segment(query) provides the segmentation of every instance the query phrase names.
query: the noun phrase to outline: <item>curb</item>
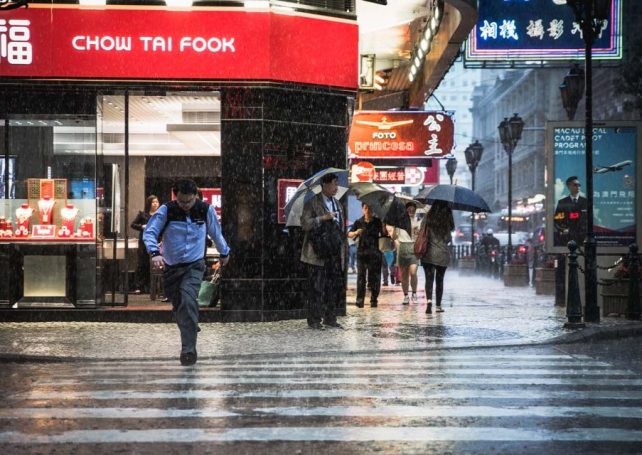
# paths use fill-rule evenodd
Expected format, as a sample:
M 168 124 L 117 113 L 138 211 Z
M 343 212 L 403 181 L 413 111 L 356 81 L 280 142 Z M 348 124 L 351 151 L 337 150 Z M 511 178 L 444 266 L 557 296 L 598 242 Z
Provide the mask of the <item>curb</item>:
M 631 324 L 623 327 L 609 327 L 591 326 L 580 331 L 562 335 L 541 341 L 512 342 L 501 344 L 476 344 L 385 350 L 362 350 L 332 351 L 260 353 L 199 356 L 199 360 L 268 359 L 284 359 L 303 356 L 316 357 L 339 354 L 343 356 L 359 355 L 394 354 L 425 352 L 515 348 L 533 346 L 551 346 L 555 345 L 592 342 L 642 336 L 642 324 Z M 49 356 L 10 354 L 0 353 L 0 363 L 44 363 L 111 362 L 164 361 L 172 362 L 178 359 L 177 355 L 121 358 L 108 357 L 104 358 L 85 357 Z

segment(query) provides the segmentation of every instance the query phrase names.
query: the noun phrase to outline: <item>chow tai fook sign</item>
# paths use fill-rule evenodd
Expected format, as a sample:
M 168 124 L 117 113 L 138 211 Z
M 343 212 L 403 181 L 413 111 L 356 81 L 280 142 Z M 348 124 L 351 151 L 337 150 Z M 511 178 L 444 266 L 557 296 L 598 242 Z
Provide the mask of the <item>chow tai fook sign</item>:
M 355 21 L 300 14 L 282 14 L 272 10 L 245 10 L 238 8 L 201 8 L 173 10 L 162 7 L 118 7 L 86 8 L 75 5 L 32 4 L 29 8 L 19 8 L 3 12 L 0 16 L 0 77 L 20 77 L 54 79 L 138 79 L 171 80 L 277 80 L 356 89 L 358 78 L 358 29 Z
M 583 60 L 585 49 L 582 30 L 566 0 L 480 0 L 478 10 L 478 20 L 470 35 L 466 47 L 465 62 L 486 61 L 495 61 L 499 62 L 536 60 Z M 607 20 L 602 22 L 592 50 L 593 59 L 609 60 L 622 58 L 622 35 L 621 12 L 622 0 L 612 0 Z
M 362 111 L 356 113 L 353 117 L 349 138 L 349 155 L 351 159 L 363 158 L 392 159 L 415 158 L 437 158 L 448 154 L 452 150 L 454 139 L 454 127 L 452 119 L 447 114 L 439 112 L 426 112 Z

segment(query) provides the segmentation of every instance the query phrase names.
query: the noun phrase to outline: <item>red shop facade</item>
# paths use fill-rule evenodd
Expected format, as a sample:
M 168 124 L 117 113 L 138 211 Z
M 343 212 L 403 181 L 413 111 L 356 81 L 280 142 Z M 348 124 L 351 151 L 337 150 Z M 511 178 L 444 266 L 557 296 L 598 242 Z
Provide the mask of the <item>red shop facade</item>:
M 260 9 L 197 7 L 182 9 L 132 6 L 89 8 L 77 5 L 35 4 L 0 13 L 0 315 L 0 319 L 11 320 L 21 312 L 43 312 L 42 320 L 93 308 L 93 313 L 161 302 L 163 293 L 154 276 L 144 275 L 137 232 L 131 226 L 151 194 L 164 203 L 171 199 L 171 185 L 177 178 L 193 178 L 203 191 L 203 197 L 215 206 L 233 254 L 223 274 L 217 320 L 257 321 L 304 317 L 307 291 L 306 271 L 298 260 L 302 233 L 286 229 L 279 214 L 279 181 L 304 179 L 325 166 L 346 167 L 347 133 L 356 95 L 358 30 L 354 19 L 264 8 Z

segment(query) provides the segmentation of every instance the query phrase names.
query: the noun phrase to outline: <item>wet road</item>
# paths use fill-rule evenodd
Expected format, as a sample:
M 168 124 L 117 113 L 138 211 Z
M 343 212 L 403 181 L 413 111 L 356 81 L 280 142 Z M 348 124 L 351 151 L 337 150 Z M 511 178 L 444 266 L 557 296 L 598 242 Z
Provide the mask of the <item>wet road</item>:
M 639 350 L 620 359 L 621 348 L 614 342 L 596 347 L 578 346 L 471 349 L 371 354 L 264 355 L 204 360 L 189 369 L 168 361 L 139 361 L 35 363 L 2 363 L 0 414 L 0 452 L 5 453 L 204 453 L 258 454 L 451 453 L 509 453 L 566 454 L 571 450 L 586 453 L 640 453 L 642 441 L 642 373 Z

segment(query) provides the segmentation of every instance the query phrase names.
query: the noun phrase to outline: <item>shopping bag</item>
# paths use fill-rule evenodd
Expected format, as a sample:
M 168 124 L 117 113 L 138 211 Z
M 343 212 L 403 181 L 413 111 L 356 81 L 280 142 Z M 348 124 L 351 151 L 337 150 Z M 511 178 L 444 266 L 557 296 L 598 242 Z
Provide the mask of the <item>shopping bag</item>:
M 211 278 L 212 279 L 202 281 L 197 299 L 199 307 L 214 307 L 218 304 L 219 296 L 220 273 L 220 268 L 216 268 Z

